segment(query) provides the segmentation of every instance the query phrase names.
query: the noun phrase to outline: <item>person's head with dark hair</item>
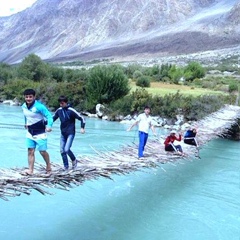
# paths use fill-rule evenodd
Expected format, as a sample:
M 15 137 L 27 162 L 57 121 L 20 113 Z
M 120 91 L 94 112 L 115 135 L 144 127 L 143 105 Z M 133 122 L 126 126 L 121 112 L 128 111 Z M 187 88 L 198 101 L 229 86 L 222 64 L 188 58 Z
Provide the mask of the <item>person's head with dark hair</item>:
M 25 91 L 24 89 L 23 95 L 26 96 L 27 95 L 31 95 L 35 96 L 36 94 L 35 90 L 31 89 L 26 89 Z
M 26 104 L 28 107 L 32 106 L 34 103 L 36 98 L 36 94 L 35 90 L 31 89 L 26 89 L 23 93 Z
M 60 105 L 60 107 L 65 108 L 67 108 L 69 106 L 68 103 L 68 98 L 64 96 L 60 96 L 58 99 L 58 101 Z
M 68 98 L 64 96 L 60 96 L 58 99 L 58 102 L 61 103 L 62 102 L 67 103 L 68 102 Z
M 152 109 L 148 106 L 145 106 L 144 109 L 145 114 L 148 116 L 150 114 L 151 110 Z

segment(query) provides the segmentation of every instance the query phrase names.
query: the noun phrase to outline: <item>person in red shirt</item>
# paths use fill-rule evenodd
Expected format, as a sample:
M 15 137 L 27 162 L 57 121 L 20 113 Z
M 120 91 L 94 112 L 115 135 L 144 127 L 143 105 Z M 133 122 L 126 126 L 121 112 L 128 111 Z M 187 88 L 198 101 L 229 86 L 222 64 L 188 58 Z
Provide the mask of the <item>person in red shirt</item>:
M 177 140 L 177 141 L 181 141 L 182 138 L 180 133 L 177 138 L 176 133 L 176 131 L 172 130 L 170 133 L 169 137 L 168 135 L 164 142 L 165 147 L 165 151 L 169 151 L 172 152 L 174 151 L 180 153 L 182 155 L 183 155 L 183 151 L 181 145 L 174 145 L 174 141 Z

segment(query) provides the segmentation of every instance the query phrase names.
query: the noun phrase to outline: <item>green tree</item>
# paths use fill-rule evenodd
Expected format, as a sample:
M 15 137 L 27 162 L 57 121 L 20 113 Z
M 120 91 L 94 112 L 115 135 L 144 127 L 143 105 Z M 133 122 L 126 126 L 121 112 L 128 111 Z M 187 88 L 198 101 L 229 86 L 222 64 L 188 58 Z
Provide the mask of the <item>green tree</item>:
M 40 84 L 41 83 L 36 83 L 32 81 L 28 80 L 27 80 L 11 79 L 13 80 L 9 80 L 8 83 L 1 87 L 0 90 L 1 98 L 4 99 L 12 99 L 16 98 L 19 100 L 23 100 L 23 91 L 27 88 L 39 89 L 38 88 Z
M 53 107 L 53 109 L 55 109 L 59 107 L 58 98 L 62 95 L 67 96 L 70 104 L 74 106 L 78 111 L 83 110 L 83 102 L 85 98 L 85 94 L 83 90 L 83 82 L 79 81 L 72 82 L 68 82 L 64 81 L 66 82 L 62 82 L 56 83 L 57 82 L 42 85 L 41 89 L 38 89 L 38 96 L 39 96 L 45 100 L 49 106 Z
M 124 73 L 122 68 L 117 65 L 113 65 L 111 66 L 97 66 L 92 68 L 89 73 L 89 77 L 86 84 L 86 92 L 89 104 L 94 105 L 98 103 L 108 104 L 128 94 L 129 92 L 128 79 Z
M 51 78 L 51 73 L 49 65 L 42 61 L 40 57 L 34 54 L 29 54 L 21 63 L 18 68 L 18 75 L 20 78 L 32 80 L 36 82 L 43 81 L 41 80 L 46 80 Z
M 8 79 L 12 78 L 11 66 L 5 63 L 0 63 L 0 82 L 1 84 L 5 84 L 6 83 Z
M 128 77 L 129 78 L 133 78 L 133 76 L 134 72 L 138 71 L 142 72 L 143 67 L 141 65 L 137 64 L 130 64 L 132 65 L 128 65 L 124 70 L 124 72 Z
M 171 79 L 173 83 L 178 84 L 180 79 L 181 79 L 182 76 L 183 78 L 183 70 L 179 68 L 177 68 L 174 64 L 169 71 L 168 73 L 170 78 Z
M 152 101 L 152 95 L 148 93 L 146 89 L 142 88 L 143 89 L 137 89 L 136 91 L 132 92 L 130 96 L 131 96 L 132 101 L 131 112 L 137 112 L 141 111 L 144 107 L 146 105 L 152 105 L 150 104 Z
M 63 68 L 59 67 L 51 67 L 51 70 L 52 78 L 58 82 L 60 82 L 64 81 L 65 72 Z
M 184 76 L 186 81 L 192 81 L 197 78 L 203 78 L 205 75 L 205 69 L 197 62 L 191 62 L 185 67 L 184 72 Z

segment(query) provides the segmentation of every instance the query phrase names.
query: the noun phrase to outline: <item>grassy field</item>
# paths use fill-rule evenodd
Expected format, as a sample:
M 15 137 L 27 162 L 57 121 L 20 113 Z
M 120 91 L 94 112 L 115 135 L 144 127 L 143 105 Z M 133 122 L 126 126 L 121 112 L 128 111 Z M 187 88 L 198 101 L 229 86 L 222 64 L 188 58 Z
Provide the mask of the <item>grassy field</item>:
M 163 95 L 170 94 L 170 93 L 174 94 L 178 91 L 181 93 L 179 94 L 190 95 L 198 96 L 201 95 L 209 95 L 226 94 L 226 93 L 219 91 L 215 91 L 207 89 L 199 88 L 195 88 L 187 86 L 181 85 L 171 84 L 159 82 L 151 82 L 151 84 L 150 88 L 145 88 L 148 92 L 154 95 Z M 139 88 L 140 90 L 140 87 L 136 87 L 135 82 L 131 82 L 130 84 L 131 88 L 131 91 L 134 91 Z

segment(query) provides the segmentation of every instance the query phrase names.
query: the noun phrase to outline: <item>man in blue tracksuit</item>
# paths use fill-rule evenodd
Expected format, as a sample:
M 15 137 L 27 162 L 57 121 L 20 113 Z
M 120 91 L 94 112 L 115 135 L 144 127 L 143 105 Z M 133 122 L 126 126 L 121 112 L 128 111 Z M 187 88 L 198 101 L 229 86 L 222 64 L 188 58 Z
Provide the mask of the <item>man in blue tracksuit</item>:
M 44 105 L 40 102 L 36 100 L 36 94 L 35 90 L 31 89 L 26 89 L 23 94 L 25 99 L 25 103 L 23 103 L 22 108 L 25 120 L 25 128 L 28 130 L 26 134 L 26 143 L 28 150 L 28 161 L 29 169 L 22 174 L 27 175 L 32 175 L 34 170 L 35 154 L 35 148 L 39 151 L 46 163 L 46 172 L 49 173 L 51 172 L 51 168 L 50 159 L 49 155 L 47 151 L 47 136 L 46 132 L 52 132 L 52 126 L 53 122 L 52 115 Z
M 53 117 L 53 121 L 55 121 L 59 118 L 61 123 L 60 126 L 61 131 L 60 146 L 60 150 L 65 170 L 69 170 L 68 155 L 72 161 L 72 169 L 76 169 L 77 165 L 77 160 L 70 148 L 71 148 L 75 135 L 75 120 L 77 119 L 81 121 L 81 127 L 80 131 L 83 135 L 85 132 L 85 119 L 73 108 L 68 104 L 68 98 L 64 96 L 60 96 L 58 100 L 60 106 L 56 111 Z

